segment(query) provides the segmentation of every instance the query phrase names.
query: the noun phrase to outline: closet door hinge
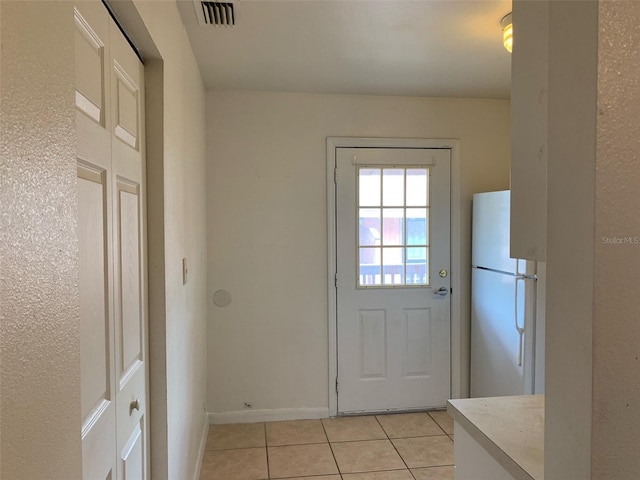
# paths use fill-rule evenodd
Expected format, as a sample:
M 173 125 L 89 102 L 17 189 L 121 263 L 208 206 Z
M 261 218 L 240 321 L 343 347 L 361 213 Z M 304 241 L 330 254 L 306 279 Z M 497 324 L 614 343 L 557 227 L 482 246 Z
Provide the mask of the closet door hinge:
M 337 167 L 335 167 L 334 170 L 334 183 L 337 184 L 337 175 L 338 175 L 337 171 Z
M 338 285 L 338 276 L 337 271 L 334 278 L 334 286 L 337 287 Z
M 339 391 L 339 381 L 337 376 L 336 378 L 335 385 L 336 393 L 340 392 Z

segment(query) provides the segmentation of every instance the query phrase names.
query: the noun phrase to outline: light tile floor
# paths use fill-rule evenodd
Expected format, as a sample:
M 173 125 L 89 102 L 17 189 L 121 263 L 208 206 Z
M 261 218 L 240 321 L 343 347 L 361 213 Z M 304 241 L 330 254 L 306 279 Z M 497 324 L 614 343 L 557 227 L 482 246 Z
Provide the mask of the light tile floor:
M 454 480 L 453 451 L 453 421 L 446 411 L 398 414 L 248 424 L 214 425 L 210 427 L 201 473 L 200 480 L 267 480 L 276 479 L 299 480 Z

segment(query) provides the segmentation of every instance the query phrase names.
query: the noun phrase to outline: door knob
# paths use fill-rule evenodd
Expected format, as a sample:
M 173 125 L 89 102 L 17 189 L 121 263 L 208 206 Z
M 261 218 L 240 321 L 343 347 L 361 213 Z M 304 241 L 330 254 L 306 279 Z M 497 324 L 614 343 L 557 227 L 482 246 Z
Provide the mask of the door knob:
M 140 409 L 140 402 L 139 398 L 130 403 L 130 415 L 132 414 L 134 410 L 139 411 Z
M 449 292 L 449 289 L 446 287 L 440 287 L 439 289 L 434 291 L 434 295 L 446 296 Z

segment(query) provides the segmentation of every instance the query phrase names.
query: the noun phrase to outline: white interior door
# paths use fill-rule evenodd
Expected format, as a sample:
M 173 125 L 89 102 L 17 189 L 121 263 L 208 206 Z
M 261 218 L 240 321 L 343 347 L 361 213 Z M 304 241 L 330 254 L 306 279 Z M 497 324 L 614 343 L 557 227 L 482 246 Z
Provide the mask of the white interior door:
M 147 381 L 146 348 L 146 305 L 144 193 L 143 120 L 143 67 L 102 4 L 98 2 L 78 2 L 75 13 L 76 35 L 76 92 L 78 147 L 78 209 L 80 284 L 83 479 L 126 479 L 143 480 L 148 478 L 148 429 L 146 418 Z
M 450 394 L 450 149 L 368 148 L 338 148 L 336 155 L 337 330 L 338 374 L 338 413 L 347 413 L 417 409 L 444 406 Z
M 118 479 L 142 480 L 147 478 L 147 413 L 146 316 L 146 293 L 144 225 L 143 204 L 144 185 L 143 137 L 143 66 L 122 35 L 115 23 L 110 21 L 111 56 L 110 69 L 112 122 L 112 166 L 114 174 L 114 239 L 115 259 L 114 272 L 116 377 L 117 385 L 117 427 Z

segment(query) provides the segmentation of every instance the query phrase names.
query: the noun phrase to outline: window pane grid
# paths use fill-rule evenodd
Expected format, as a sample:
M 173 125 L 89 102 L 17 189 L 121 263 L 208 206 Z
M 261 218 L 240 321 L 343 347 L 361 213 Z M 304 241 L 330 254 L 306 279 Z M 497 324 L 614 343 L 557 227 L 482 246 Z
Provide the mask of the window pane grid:
M 412 286 L 428 286 L 430 281 L 429 274 L 429 232 L 430 228 L 429 215 L 430 210 L 429 193 L 429 167 L 375 166 L 360 166 L 358 170 L 357 192 L 358 206 L 357 210 L 359 231 L 357 246 L 359 252 L 357 282 L 357 288 Z

